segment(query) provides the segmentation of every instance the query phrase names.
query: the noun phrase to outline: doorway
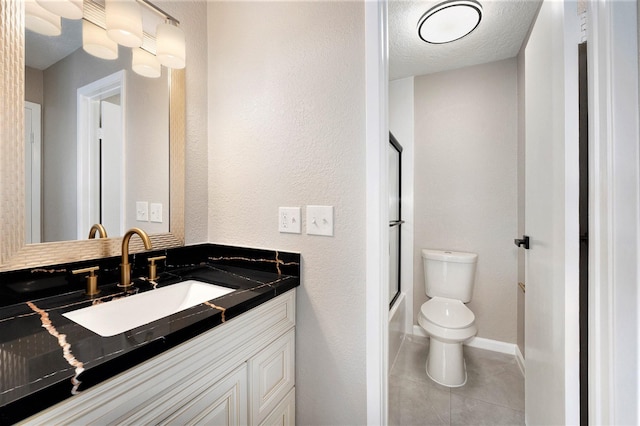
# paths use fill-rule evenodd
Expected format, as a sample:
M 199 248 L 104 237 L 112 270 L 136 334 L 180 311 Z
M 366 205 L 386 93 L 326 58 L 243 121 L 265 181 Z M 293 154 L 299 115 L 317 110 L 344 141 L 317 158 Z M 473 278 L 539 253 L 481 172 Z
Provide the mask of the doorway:
M 122 235 L 124 230 L 124 202 L 125 190 L 124 186 L 125 94 L 125 72 L 121 71 L 78 89 L 78 212 L 78 224 L 77 235 L 78 239 L 85 239 L 92 224 L 101 223 L 110 235 Z

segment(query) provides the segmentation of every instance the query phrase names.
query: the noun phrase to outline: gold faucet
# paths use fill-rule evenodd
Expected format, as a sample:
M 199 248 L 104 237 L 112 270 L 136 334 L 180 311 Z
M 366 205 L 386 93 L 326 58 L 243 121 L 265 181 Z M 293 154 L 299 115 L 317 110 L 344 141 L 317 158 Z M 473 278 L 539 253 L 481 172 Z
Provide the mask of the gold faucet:
M 107 238 L 107 234 L 106 230 L 103 225 L 98 223 L 99 224 L 94 224 L 90 229 L 88 238 L 91 239 L 95 238 L 96 234 L 97 232 L 100 238 Z
M 131 266 L 129 262 L 129 241 L 134 234 L 138 234 L 143 242 L 146 250 L 150 250 L 152 246 L 150 239 L 146 232 L 139 228 L 132 228 L 126 232 L 123 238 L 122 245 L 121 277 L 121 283 L 118 285 L 126 289 L 131 286 Z

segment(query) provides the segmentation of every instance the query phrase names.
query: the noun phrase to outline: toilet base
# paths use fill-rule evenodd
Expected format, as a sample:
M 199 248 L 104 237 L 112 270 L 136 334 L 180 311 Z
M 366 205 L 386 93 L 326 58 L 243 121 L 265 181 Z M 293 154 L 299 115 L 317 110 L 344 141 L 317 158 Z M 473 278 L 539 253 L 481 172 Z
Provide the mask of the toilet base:
M 467 380 L 466 366 L 463 355 L 462 343 L 445 343 L 436 339 L 432 336 L 430 340 L 429 352 L 426 364 L 426 373 L 433 381 L 444 386 L 451 387 L 459 387 L 465 385 Z

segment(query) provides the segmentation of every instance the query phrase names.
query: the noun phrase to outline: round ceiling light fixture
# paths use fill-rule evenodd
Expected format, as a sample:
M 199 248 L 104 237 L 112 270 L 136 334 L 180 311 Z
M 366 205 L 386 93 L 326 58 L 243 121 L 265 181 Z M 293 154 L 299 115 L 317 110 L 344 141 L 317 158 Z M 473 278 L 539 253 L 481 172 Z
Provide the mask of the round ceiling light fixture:
M 457 40 L 471 33 L 479 24 L 482 18 L 483 10 L 481 4 L 473 0 L 453 0 L 440 3 L 427 11 L 420 19 L 418 23 L 418 33 L 420 38 L 427 43 L 438 44 L 446 43 Z

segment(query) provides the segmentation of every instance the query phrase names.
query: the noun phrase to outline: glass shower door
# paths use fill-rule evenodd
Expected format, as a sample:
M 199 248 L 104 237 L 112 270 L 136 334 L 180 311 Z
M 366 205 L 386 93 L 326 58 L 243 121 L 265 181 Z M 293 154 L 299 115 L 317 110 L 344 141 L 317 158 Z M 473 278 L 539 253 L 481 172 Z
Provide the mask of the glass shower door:
M 402 147 L 391 133 L 389 135 L 389 160 L 388 164 L 389 170 L 388 177 L 389 175 L 389 306 L 391 307 L 400 293 L 400 288 L 401 228 L 403 221 L 401 218 L 401 159 Z

